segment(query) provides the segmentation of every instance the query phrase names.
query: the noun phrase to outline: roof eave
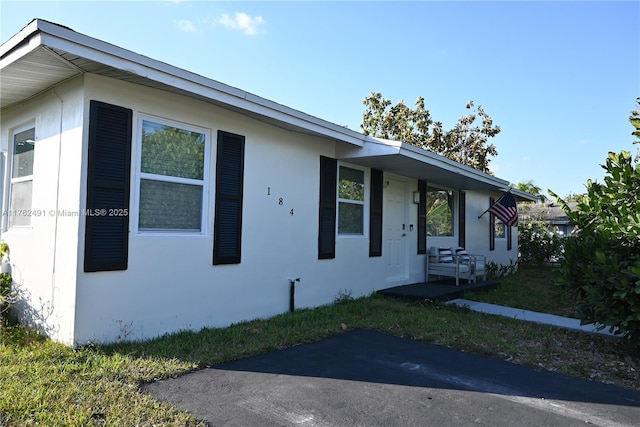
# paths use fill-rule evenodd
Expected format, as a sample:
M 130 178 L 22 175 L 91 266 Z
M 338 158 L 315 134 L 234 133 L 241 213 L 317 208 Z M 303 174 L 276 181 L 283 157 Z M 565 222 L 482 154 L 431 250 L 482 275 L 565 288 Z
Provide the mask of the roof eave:
M 423 180 L 434 185 L 462 190 L 483 190 L 495 192 L 504 192 L 510 190 L 516 199 L 520 201 L 535 201 L 536 197 L 530 194 L 511 187 L 509 182 L 447 158 L 425 149 L 401 142 L 367 136 L 363 148 L 348 148 L 339 151 L 338 158 L 352 163 L 375 168 L 380 168 L 385 165 L 384 170 L 390 172 L 412 177 Z
M 71 57 L 81 58 L 89 63 L 113 69 L 124 75 L 133 76 L 140 82 L 154 82 L 156 86 L 179 93 L 187 94 L 284 128 L 332 139 L 347 144 L 338 146 L 338 157 L 368 166 L 381 168 L 387 171 L 411 176 L 441 185 L 454 182 L 454 188 L 505 191 L 510 187 L 508 182 L 431 152 L 405 143 L 374 138 L 260 97 L 236 88 L 76 32 L 68 28 L 46 21 L 38 19 L 32 21 L 17 34 L 0 46 L 0 71 L 39 48 L 48 50 L 47 54 L 55 55 L 76 73 L 87 72 L 72 63 Z M 535 196 L 512 188 L 512 192 L 517 199 L 535 201 Z
M 4 59 L 7 54 L 15 49 L 20 45 L 25 43 L 25 41 L 29 40 L 33 34 L 39 31 L 39 20 L 34 19 L 17 33 L 12 37 L 0 46 L 0 59 Z
M 61 51 L 159 83 L 163 85 L 206 98 L 216 103 L 247 112 L 257 117 L 264 117 L 272 123 L 279 122 L 288 127 L 362 147 L 364 135 L 352 130 L 307 114 L 222 83 L 156 60 L 144 56 L 76 32 L 70 29 L 42 20 L 36 19 L 0 47 L 1 59 L 5 66 L 18 60 L 30 51 L 40 46 Z M 28 50 L 24 50 L 18 55 L 10 54 L 24 44 L 29 46 Z

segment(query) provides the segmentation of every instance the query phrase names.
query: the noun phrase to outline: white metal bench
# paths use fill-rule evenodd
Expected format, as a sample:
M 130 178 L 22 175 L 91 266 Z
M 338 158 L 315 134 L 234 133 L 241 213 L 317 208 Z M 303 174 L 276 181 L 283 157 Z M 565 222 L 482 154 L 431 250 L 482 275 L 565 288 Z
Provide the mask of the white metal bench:
M 458 247 L 450 248 L 431 247 L 426 258 L 426 281 L 429 282 L 429 276 L 447 277 L 451 277 L 455 278 L 456 286 L 459 286 L 460 279 L 466 279 L 468 283 L 476 283 L 477 277 L 481 276 L 483 281 L 486 280 L 486 256 L 483 255 L 469 254 L 462 248 Z

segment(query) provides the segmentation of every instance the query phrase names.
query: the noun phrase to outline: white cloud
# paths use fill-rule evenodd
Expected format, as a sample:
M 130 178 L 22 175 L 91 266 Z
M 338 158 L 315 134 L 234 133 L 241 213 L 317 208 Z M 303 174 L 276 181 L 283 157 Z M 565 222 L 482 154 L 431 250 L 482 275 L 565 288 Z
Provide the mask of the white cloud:
M 252 17 L 243 12 L 236 12 L 233 18 L 227 14 L 223 14 L 214 22 L 228 28 L 241 31 L 246 35 L 257 35 L 260 31 L 260 27 L 267 22 L 260 16 Z
M 175 21 L 175 22 L 179 29 L 184 32 L 198 32 L 197 28 L 195 24 L 189 20 L 188 20 L 183 19 Z

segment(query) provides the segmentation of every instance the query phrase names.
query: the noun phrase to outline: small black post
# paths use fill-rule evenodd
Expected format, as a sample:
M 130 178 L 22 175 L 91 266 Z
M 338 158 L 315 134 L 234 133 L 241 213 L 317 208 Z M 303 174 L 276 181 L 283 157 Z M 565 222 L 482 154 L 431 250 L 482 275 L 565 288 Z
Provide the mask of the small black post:
M 297 278 L 293 279 L 289 279 L 290 285 L 290 299 L 289 310 L 290 312 L 294 312 L 295 306 L 295 284 L 296 282 L 300 282 L 301 278 Z

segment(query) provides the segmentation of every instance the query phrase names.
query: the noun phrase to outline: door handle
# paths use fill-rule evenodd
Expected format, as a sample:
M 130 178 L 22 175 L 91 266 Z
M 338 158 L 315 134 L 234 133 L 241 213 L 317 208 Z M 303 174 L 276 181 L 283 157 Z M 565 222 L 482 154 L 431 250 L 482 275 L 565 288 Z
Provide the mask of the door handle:
M 403 232 L 402 237 L 405 237 L 406 235 L 406 233 L 404 233 Z

